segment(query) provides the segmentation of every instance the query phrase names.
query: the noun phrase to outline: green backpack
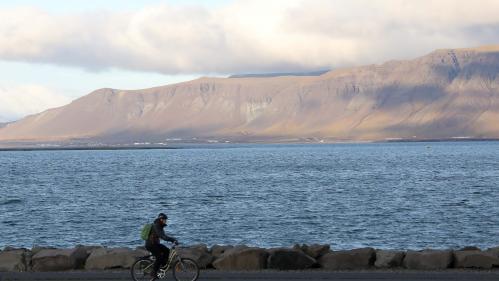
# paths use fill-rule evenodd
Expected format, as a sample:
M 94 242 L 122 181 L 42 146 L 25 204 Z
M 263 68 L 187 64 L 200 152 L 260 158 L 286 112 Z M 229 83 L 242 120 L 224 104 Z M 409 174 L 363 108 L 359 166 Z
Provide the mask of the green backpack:
M 142 240 L 147 240 L 149 239 L 149 235 L 151 231 L 152 227 L 152 224 L 150 223 L 144 225 L 141 232 L 141 236 Z

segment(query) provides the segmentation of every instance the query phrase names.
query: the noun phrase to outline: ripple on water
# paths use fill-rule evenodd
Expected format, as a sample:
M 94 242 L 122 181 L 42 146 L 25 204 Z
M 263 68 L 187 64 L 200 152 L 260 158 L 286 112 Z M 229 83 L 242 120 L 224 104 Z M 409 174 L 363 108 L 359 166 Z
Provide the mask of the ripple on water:
M 2 223 L 8 226 L 16 226 L 17 224 L 16 222 L 7 220 L 8 221 L 3 221 Z
M 19 204 L 23 203 L 23 200 L 21 199 L 6 199 L 8 200 L 0 201 L 0 205 L 8 205 Z

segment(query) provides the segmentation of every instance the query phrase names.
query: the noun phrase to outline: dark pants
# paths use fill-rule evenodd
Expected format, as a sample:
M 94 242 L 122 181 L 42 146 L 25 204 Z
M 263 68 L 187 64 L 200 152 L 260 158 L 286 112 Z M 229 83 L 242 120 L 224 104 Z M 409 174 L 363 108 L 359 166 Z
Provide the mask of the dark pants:
M 153 268 L 154 272 L 157 273 L 160 267 L 161 266 L 165 265 L 169 256 L 169 252 L 170 250 L 165 246 L 161 244 L 148 244 L 150 243 L 146 244 L 146 249 L 152 253 L 155 257 L 155 262 Z

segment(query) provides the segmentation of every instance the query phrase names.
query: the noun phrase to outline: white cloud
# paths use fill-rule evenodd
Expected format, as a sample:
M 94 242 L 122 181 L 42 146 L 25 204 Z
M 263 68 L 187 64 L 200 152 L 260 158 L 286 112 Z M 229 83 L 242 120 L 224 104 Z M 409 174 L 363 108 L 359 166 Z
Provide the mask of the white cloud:
M 27 115 L 37 113 L 46 109 L 61 106 L 69 103 L 71 99 L 53 90 L 43 86 L 37 85 L 0 85 L 0 122 L 13 121 Z
M 349 0 L 269 1 L 255 0 L 251 1 L 236 1 L 212 9 L 205 6 L 160 5 L 150 6 L 134 12 L 101 12 L 73 14 L 51 14 L 37 8 L 17 8 L 0 10 L 0 59 L 48 63 L 86 68 L 92 70 L 106 69 L 112 67 L 132 70 L 161 72 L 165 74 L 228 73 L 310 70 L 356 64 L 379 62 L 393 58 L 407 58 L 423 54 L 436 48 L 449 47 L 464 47 L 494 43 L 499 37 L 499 0 L 470 1 L 466 0 Z

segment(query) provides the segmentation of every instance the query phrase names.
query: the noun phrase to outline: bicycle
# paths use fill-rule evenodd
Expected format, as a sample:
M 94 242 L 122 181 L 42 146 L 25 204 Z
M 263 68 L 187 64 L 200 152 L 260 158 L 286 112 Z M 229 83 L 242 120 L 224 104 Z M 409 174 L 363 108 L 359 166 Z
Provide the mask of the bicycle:
M 168 259 L 165 265 L 160 268 L 157 274 L 157 279 L 166 279 L 168 270 L 172 267 L 173 276 L 176 281 L 194 281 L 198 279 L 199 275 L 199 268 L 196 262 L 189 258 L 181 258 L 178 254 L 176 249 L 177 245 L 174 244 L 171 249 Z M 151 280 L 151 274 L 155 258 L 153 255 L 149 255 L 140 258 L 131 266 L 131 275 L 133 280 L 138 281 Z

